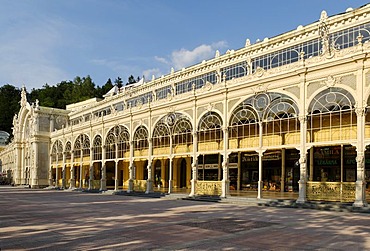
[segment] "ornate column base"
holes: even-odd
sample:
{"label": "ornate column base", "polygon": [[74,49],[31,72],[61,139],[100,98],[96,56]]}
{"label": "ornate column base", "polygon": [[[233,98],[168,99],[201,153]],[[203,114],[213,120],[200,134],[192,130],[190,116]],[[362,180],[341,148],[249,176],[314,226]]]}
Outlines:
{"label": "ornate column base", "polygon": [[189,195],[191,197],[195,196],[195,191],[196,193],[195,189],[196,185],[196,180],[192,179],[191,182],[191,191]]}
{"label": "ornate column base", "polygon": [[128,188],[127,192],[129,193],[134,191],[134,183],[133,179],[129,179],[128,184]]}
{"label": "ornate column base", "polygon": [[106,179],[101,179],[101,182],[100,191],[106,191],[107,190],[106,185]]}
{"label": "ornate column base", "polygon": [[229,190],[230,186],[230,181],[228,180],[222,180],[222,190],[221,197],[226,198],[228,196],[230,196],[230,191],[229,193],[230,189]]}
{"label": "ornate column base", "polygon": [[118,181],[119,180],[115,179],[115,186],[114,191],[118,191]]}
{"label": "ornate column base", "polygon": [[150,178],[150,180],[147,180],[147,185],[146,192],[144,193],[148,194],[153,192],[153,182]]}
{"label": "ornate column base", "polygon": [[169,184],[168,193],[170,194],[172,191],[173,184],[173,180],[169,180]]}
{"label": "ornate column base", "polygon": [[298,181],[299,185],[299,196],[297,200],[296,199],[296,203],[302,204],[307,202],[306,189],[307,181],[303,180],[300,180]]}
{"label": "ornate column base", "polygon": [[354,207],[365,207],[368,205],[366,201],[366,182],[364,181],[356,181],[356,193],[355,198],[356,198],[354,203],[353,204]]}
{"label": "ornate column base", "polygon": [[88,190],[92,190],[92,181],[93,180],[89,179],[88,184]]}
{"label": "ornate column base", "polygon": [[69,189],[74,189],[75,187],[75,179],[71,179],[70,181],[70,185]]}

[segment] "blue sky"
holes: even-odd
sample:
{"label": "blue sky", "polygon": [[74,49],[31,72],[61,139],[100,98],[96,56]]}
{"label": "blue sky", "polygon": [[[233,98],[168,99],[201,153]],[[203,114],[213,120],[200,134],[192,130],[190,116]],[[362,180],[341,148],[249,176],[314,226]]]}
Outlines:
{"label": "blue sky", "polygon": [[317,21],[322,10],[326,10],[329,16],[344,12],[348,7],[357,8],[369,2],[356,0],[349,1],[341,0],[205,0],[0,0],[0,85],[9,84],[20,87],[24,84],[28,90],[41,87],[45,84],[54,85],[65,80],[72,80],[77,76],[83,77],[90,75],[96,85],[103,86],[109,77],[114,81],[119,75],[125,83],[129,75],[144,76],[149,80],[153,74],[157,77],[168,74],[172,68],[180,69],[213,57],[217,49],[223,54],[229,49],[238,49],[243,47],[247,38],[253,43],[258,39],[275,36],[294,29],[299,25],[304,25]]}

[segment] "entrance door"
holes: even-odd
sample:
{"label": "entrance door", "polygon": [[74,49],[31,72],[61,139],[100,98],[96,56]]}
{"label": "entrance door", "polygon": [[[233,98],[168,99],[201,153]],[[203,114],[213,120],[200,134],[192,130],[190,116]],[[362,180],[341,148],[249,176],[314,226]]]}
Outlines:
{"label": "entrance door", "polygon": [[186,183],[187,178],[186,175],[186,160],[184,158],[181,160],[180,167],[180,182],[179,187],[182,188],[186,187],[187,184]]}
{"label": "entrance door", "polygon": [[155,186],[162,185],[161,178],[161,162],[162,161],[158,160],[155,162],[154,169],[155,167],[154,176]]}

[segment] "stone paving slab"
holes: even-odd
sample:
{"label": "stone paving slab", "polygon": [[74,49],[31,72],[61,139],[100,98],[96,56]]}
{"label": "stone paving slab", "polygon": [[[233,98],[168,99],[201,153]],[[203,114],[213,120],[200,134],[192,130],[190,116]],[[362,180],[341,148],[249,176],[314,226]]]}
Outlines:
{"label": "stone paving slab", "polygon": [[285,208],[180,200],[164,198],[148,198],[55,190],[37,190],[13,187],[0,186],[0,251],[11,250],[370,250],[370,215],[361,213],[323,211],[300,208]]}

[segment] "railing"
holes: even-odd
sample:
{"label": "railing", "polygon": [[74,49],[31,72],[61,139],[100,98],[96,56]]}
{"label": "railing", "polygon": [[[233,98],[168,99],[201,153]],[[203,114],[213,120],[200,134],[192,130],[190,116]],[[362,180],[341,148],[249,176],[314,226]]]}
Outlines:
{"label": "railing", "polygon": [[355,182],[307,182],[307,199],[310,200],[332,201],[345,202],[355,202],[355,195],[356,189]]}
{"label": "railing", "polygon": [[197,195],[221,195],[222,193],[222,182],[220,181],[199,181],[199,179],[196,183],[196,190],[195,190]]}

